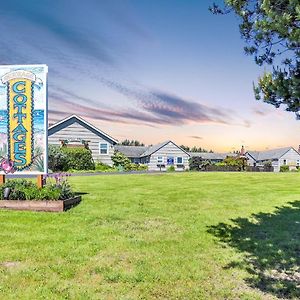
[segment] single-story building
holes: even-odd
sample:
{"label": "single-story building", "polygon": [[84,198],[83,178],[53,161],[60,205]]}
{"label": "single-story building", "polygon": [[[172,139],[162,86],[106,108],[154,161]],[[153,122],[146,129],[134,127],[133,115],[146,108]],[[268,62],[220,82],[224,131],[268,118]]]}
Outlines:
{"label": "single-story building", "polygon": [[173,142],[171,140],[158,144],[146,147],[142,146],[128,146],[116,145],[115,149],[130,158],[132,162],[136,163],[140,163],[148,165],[148,170],[155,171],[166,171],[168,167],[173,166],[176,171],[181,171],[189,168],[189,164],[188,161],[190,156],[189,153],[184,150],[177,145]]}
{"label": "single-story building", "polygon": [[299,152],[292,147],[286,147],[284,148],[275,149],[264,151],[247,151],[245,154],[249,166],[255,166],[262,167],[267,162],[271,162],[275,172],[279,172],[281,166],[285,165],[289,166],[290,170],[298,168],[300,164],[300,156]]}
{"label": "single-story building", "polygon": [[48,132],[48,143],[54,145],[61,145],[64,143],[88,143],[88,146],[92,153],[93,161],[99,161],[109,165],[113,165],[111,157],[114,153],[114,147],[118,141],[94,126],[86,121],[80,117],[76,115],[72,115],[49,127]]}

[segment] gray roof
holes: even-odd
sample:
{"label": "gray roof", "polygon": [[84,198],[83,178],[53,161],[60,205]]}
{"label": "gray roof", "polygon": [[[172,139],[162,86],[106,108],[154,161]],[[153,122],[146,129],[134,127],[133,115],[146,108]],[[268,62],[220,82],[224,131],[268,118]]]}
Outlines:
{"label": "gray roof", "polygon": [[201,157],[202,159],[213,160],[223,160],[228,156],[235,156],[235,154],[231,153],[218,153],[200,152],[189,152],[190,156],[193,157]]}
{"label": "gray roof", "polygon": [[136,157],[140,157],[149,147],[145,146],[132,146],[116,145],[115,148],[118,151],[122,153],[126,156],[132,158]]}
{"label": "gray roof", "polygon": [[166,141],[164,142],[150,146],[140,155],[143,157],[148,156],[152,154],[158,150],[163,147],[171,141]]}
{"label": "gray roof", "polygon": [[157,151],[162,148],[169,143],[171,143],[187,154],[189,155],[190,154],[183,149],[170,140],[169,140],[158,144],[156,144],[154,145],[149,147],[141,156],[142,157],[148,156],[151,155]]}
{"label": "gray roof", "polygon": [[76,122],[82,126],[86,128],[95,134],[108,141],[113,144],[116,144],[118,141],[112,137],[102,131],[82,118],[76,115],[72,115],[52,125],[48,128],[48,135],[50,136],[64,128],[69,126]]}
{"label": "gray roof", "polygon": [[261,160],[267,160],[278,159],[291,149],[293,149],[297,152],[293,147],[283,147],[285,148],[281,148],[264,151],[247,151],[246,154],[248,154],[256,160],[256,161]]}
{"label": "gray roof", "polygon": [[129,146],[117,145],[116,144],[115,149],[127,156],[132,158],[135,157],[144,157],[152,155],[154,153],[169,143],[171,143],[170,142],[189,155],[189,153],[188,153],[184,150],[171,141],[170,140],[161,143],[150,146]]}

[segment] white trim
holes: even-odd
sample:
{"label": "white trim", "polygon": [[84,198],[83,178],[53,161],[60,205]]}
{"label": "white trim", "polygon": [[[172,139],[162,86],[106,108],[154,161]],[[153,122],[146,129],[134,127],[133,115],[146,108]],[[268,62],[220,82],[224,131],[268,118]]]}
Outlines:
{"label": "white trim", "polygon": [[113,138],[96,127],[83,119],[80,117],[74,114],[54,124],[47,129],[50,130],[67,121],[73,118],[74,118],[84,123],[93,129],[98,132],[102,135],[108,138],[113,141],[113,142],[118,143],[118,140],[117,140]]}
{"label": "white trim", "polygon": [[[100,140],[99,145],[99,155],[108,155],[109,153],[109,146],[110,144],[106,142],[101,142]],[[101,153],[101,144],[102,144],[107,146],[107,150],[106,148],[107,152],[105,153]]]}

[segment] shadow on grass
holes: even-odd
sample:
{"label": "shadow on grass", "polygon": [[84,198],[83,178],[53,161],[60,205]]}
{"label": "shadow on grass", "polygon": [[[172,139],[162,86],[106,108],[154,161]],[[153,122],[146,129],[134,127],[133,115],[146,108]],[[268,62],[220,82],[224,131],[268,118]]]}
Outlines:
{"label": "shadow on grass", "polygon": [[215,226],[210,226],[208,232],[218,238],[218,240],[236,249],[243,254],[245,259],[241,262],[232,262],[224,268],[242,268],[247,270],[251,275],[246,280],[249,285],[259,289],[266,293],[271,293],[280,298],[300,298],[300,201],[296,201],[288,203],[289,206],[278,207],[274,213],[263,213],[253,214],[249,219],[243,218],[232,219],[233,225],[222,223]]}
{"label": "shadow on grass", "polygon": [[77,196],[86,195],[90,193],[85,192],[75,192],[74,194]]}

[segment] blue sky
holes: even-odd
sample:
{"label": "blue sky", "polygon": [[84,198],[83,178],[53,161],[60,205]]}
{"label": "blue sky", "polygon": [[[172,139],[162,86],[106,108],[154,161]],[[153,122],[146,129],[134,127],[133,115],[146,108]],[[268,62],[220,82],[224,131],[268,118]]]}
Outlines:
{"label": "blue sky", "polygon": [[196,145],[217,151],[239,150],[243,143],[247,149],[259,150],[290,145],[297,147],[299,131],[294,115],[254,100],[252,83],[264,69],[256,66],[252,58],[243,54],[243,42],[238,31],[238,21],[233,15],[215,16],[208,11],[208,6],[214,1],[172,0],[117,0],[57,1],[12,0],[1,3],[1,39],[0,56],[1,64],[47,64],[49,68],[49,118],[52,123],[70,114],[78,114],[109,134],[120,140],[127,138],[140,140],[148,144],[170,139],[180,144]]}

